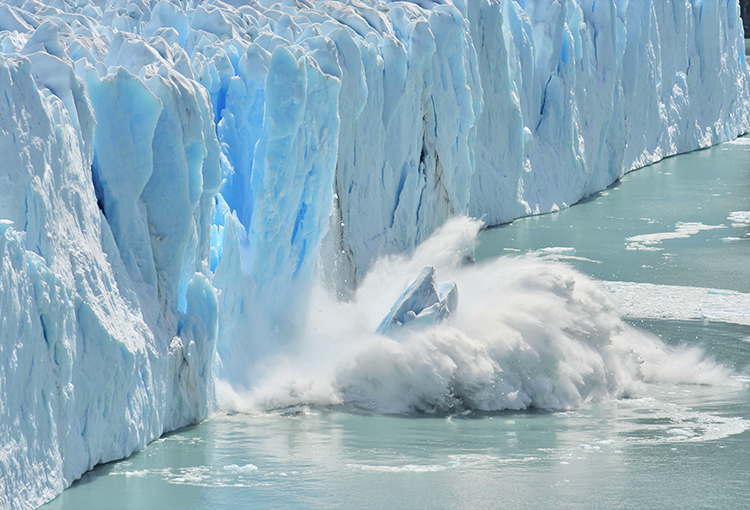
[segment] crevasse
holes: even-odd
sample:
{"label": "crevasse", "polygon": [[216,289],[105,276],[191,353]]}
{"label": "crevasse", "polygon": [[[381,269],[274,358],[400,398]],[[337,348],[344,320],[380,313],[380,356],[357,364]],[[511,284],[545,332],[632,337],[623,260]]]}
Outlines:
{"label": "crevasse", "polygon": [[168,430],[202,419],[211,410],[215,376],[244,389],[253,386],[253,364],[295,337],[313,280],[319,273],[337,294],[349,296],[377,256],[411,250],[453,215],[472,215],[492,224],[565,207],[609,185],[626,172],[666,157],[735,138],[750,126],[750,96],[738,4],[718,1],[471,0],[394,2],[367,0],[214,2],[21,0],[0,4],[0,240],[0,508],[32,508],[50,499],[95,464],[127,456]]}

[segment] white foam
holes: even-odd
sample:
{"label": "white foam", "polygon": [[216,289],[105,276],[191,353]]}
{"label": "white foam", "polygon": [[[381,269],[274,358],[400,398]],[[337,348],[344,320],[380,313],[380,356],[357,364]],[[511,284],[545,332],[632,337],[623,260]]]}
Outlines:
{"label": "white foam", "polygon": [[726,142],[721,145],[750,145],[750,138],[746,137],[741,137],[734,140]]}
{"label": "white foam", "polygon": [[572,247],[549,247],[543,248],[537,251],[544,254],[572,254],[576,253],[576,249]]}
{"label": "white foam", "polygon": [[[274,409],[307,404],[326,405],[349,403],[386,413],[428,412],[459,412],[465,409],[488,410],[538,408],[567,409],[589,400],[635,393],[641,380],[715,384],[728,380],[728,371],[705,360],[702,351],[670,348],[657,338],[624,324],[611,297],[596,283],[566,265],[546,261],[534,256],[506,257],[474,265],[460,265],[479,230],[477,221],[460,218],[450,222],[410,256],[388,257],[377,262],[350,303],[336,302],[320,290],[309,310],[305,336],[282,355],[268,361],[269,371],[252,391],[239,395],[226,386],[219,387],[222,405],[227,409],[245,411]],[[407,332],[395,339],[373,334],[380,321],[418,272],[427,264],[437,267],[437,278],[455,280],[460,295],[458,309],[451,323]]]}
{"label": "white foam", "polygon": [[642,417],[646,411],[647,421],[638,421],[638,427],[620,432],[626,436],[626,442],[630,444],[654,444],[674,442],[696,442],[713,441],[744,432],[750,428],[750,421],[739,417],[727,417],[705,412],[697,411],[673,402],[664,402],[654,398],[640,398],[621,401],[620,405],[624,408],[630,407]]}
{"label": "white foam", "polygon": [[347,467],[364,471],[391,473],[416,472],[418,473],[435,472],[444,471],[456,466],[442,465],[415,465],[411,464],[400,466],[376,465],[352,464],[347,464]]}
{"label": "white foam", "polygon": [[264,476],[247,476],[258,472],[258,468],[252,464],[223,466],[223,469],[205,465],[176,468],[152,468],[137,470],[131,470],[123,469],[123,464],[117,464],[109,476],[120,476],[157,479],[170,484],[210,488],[231,487],[250,487],[265,483],[274,473],[268,473]]}

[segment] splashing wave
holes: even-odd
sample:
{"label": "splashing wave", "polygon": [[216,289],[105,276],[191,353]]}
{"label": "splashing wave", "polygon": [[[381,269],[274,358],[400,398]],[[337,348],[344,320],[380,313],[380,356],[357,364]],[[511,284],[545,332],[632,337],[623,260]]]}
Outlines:
{"label": "splashing wave", "polygon": [[[331,405],[350,404],[378,412],[395,413],[449,413],[467,409],[487,411],[530,408],[567,409],[592,399],[632,395],[643,382],[723,384],[730,380],[728,370],[706,358],[700,349],[672,348],[654,336],[625,325],[611,296],[597,283],[564,264],[540,260],[536,256],[504,257],[481,264],[465,264],[482,223],[459,217],[446,224],[410,256],[387,257],[376,262],[351,302],[338,302],[320,288],[316,290],[307,314],[304,334],[295,345],[267,361],[267,369],[254,390],[238,394],[226,384],[218,384],[220,407],[236,411],[261,411],[299,405]],[[450,323],[404,331],[394,338],[374,333],[377,326],[398,297],[425,265],[435,266],[439,280],[455,280],[460,294],[458,310]]]}

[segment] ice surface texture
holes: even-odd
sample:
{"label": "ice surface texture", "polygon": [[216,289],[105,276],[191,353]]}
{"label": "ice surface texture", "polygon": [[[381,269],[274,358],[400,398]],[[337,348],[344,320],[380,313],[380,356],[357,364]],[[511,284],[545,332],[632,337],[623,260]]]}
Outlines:
{"label": "ice surface texture", "polygon": [[[0,7],[0,24],[13,32],[2,32],[3,48],[16,54],[0,56],[0,87],[5,95],[0,103],[0,217],[13,223],[3,223],[0,248],[0,498],[0,508],[33,507],[53,497],[93,465],[127,456],[164,432],[206,417],[212,400],[213,360],[217,330],[218,305],[208,266],[212,201],[220,184],[219,153],[209,96],[203,87],[177,73],[170,62],[152,60],[140,79],[121,66],[104,78],[84,60],[72,61],[76,54],[97,51],[137,72],[136,62],[153,54],[123,51],[124,38],[120,35],[120,56],[107,54],[90,18],[47,8],[47,20],[6,4]],[[42,5],[29,5],[34,12]]]}
{"label": "ice surface texture", "polygon": [[397,332],[401,328],[406,326],[411,327],[419,325],[434,325],[449,321],[458,306],[458,290],[455,282],[449,281],[438,284],[435,278],[435,268],[431,266],[426,266],[415,281],[408,287],[395,303],[390,311],[377,328],[377,332],[384,335]]}
{"label": "ice surface texture", "polygon": [[482,216],[489,225],[562,207],[606,186],[627,171],[667,156],[734,138],[750,126],[748,79],[738,6],[730,2],[452,0],[407,2],[227,1],[202,2],[14,0],[0,6],[0,255],[0,507],[27,508],[48,500],[96,463],[126,456],[166,431],[205,417],[211,406],[213,371],[236,386],[252,385],[252,362],[294,336],[317,266],[339,294],[350,294],[378,255],[411,250],[454,214]]}

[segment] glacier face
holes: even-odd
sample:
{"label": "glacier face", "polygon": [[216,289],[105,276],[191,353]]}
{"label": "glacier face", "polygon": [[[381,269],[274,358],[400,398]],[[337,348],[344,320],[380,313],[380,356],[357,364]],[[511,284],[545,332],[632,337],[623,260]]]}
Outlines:
{"label": "glacier face", "polygon": [[0,266],[0,348],[2,352],[0,423],[1,507],[33,507],[54,496],[93,465],[126,456],[167,431],[205,417],[210,409],[218,311],[217,295],[210,283],[208,260],[212,201],[220,182],[219,153],[207,91],[177,74],[172,65],[154,66],[139,79],[122,67],[102,79],[92,67],[76,66],[70,56],[86,38],[65,30],[63,18],[83,33],[95,26],[83,16],[61,14],[43,21],[7,4],[2,6],[4,28],[19,23],[7,36],[24,46],[0,58],[0,78],[5,99],[0,103],[0,145],[4,160],[0,176],[0,215],[4,220]]}
{"label": "glacier face", "polygon": [[[497,25],[498,11],[486,2],[468,3],[472,30],[479,57],[485,108],[477,123],[476,170],[472,177],[470,214],[493,224],[507,222],[519,216],[554,211],[606,187],[628,171],[653,163],[661,158],[726,141],[747,130],[747,68],[737,6],[732,3],[695,1],[675,2],[575,1],[503,2],[503,33],[488,28]],[[496,73],[498,54],[505,72]],[[496,150],[499,139],[506,143],[506,151]]]}
{"label": "glacier face", "polygon": [[126,456],[166,431],[205,417],[212,405],[214,373],[239,388],[251,388],[257,360],[295,337],[317,272],[341,295],[349,295],[378,256],[411,250],[452,216],[470,214],[492,224],[564,207],[610,184],[624,173],[667,156],[731,139],[750,127],[750,97],[738,5],[710,0],[678,2],[603,0],[299,1],[158,2],[150,0],[12,1],[0,3],[0,154],[0,395],[0,507],[33,507],[52,497],[94,464]]}

